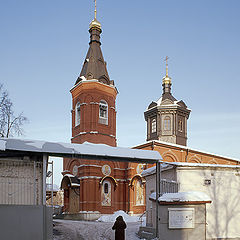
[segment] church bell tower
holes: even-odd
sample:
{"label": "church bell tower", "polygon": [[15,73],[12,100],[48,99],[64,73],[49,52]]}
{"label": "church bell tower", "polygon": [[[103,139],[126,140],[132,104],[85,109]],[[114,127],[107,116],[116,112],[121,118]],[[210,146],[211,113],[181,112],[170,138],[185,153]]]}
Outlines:
{"label": "church bell tower", "polygon": [[110,80],[107,70],[106,63],[104,60],[101,48],[100,35],[102,31],[101,24],[97,21],[96,14],[96,4],[95,7],[95,15],[94,19],[90,24],[89,30],[90,36],[89,48],[80,74],[73,87],[70,91],[72,95],[72,143],[81,143],[86,142],[106,144],[112,146],[116,146],[116,114],[115,103],[117,91],[113,80]]}
{"label": "church bell tower", "polygon": [[178,101],[172,95],[171,91],[172,81],[168,74],[168,62],[167,64],[168,57],[166,57],[166,74],[162,81],[163,93],[159,100],[153,102],[149,105],[147,110],[144,113],[145,119],[147,123],[147,141],[154,140],[158,140],[171,143],[178,144],[185,146],[187,145],[187,120],[191,111],[182,100]]}

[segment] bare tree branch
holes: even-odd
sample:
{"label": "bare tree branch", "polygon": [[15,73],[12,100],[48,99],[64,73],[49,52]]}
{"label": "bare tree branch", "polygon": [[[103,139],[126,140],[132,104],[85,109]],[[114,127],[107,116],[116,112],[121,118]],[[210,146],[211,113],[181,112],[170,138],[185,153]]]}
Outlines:
{"label": "bare tree branch", "polygon": [[9,97],[8,92],[4,89],[2,84],[0,84],[0,137],[7,137],[5,138],[11,137],[16,135],[18,136],[23,135],[23,130],[22,126],[29,120],[24,116],[23,112],[17,115],[14,114],[13,108],[13,104],[10,98]]}

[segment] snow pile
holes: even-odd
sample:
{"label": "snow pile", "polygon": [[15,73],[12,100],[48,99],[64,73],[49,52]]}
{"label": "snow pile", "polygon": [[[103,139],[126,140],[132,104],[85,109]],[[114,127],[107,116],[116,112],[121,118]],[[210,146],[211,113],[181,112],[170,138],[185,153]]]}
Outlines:
{"label": "snow pile", "polygon": [[[205,193],[197,191],[190,191],[188,192],[168,193],[163,194],[159,199],[158,197],[158,201],[167,202],[177,202],[175,201],[182,202],[187,202],[192,201],[190,202],[197,201],[211,201],[210,197]],[[155,200],[156,198],[156,193],[152,193],[149,198],[150,199]]]}
{"label": "snow pile", "polygon": [[[115,221],[118,216],[122,216],[125,222],[140,222],[139,216],[129,216],[128,214],[121,210],[114,212],[114,214],[108,215],[104,215],[100,217],[97,221],[102,222],[115,222]],[[145,220],[144,218],[143,216],[143,220]]]}

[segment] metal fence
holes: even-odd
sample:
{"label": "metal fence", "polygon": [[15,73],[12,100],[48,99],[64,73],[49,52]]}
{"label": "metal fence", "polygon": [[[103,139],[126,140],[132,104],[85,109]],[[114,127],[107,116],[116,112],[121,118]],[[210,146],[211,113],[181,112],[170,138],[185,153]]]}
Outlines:
{"label": "metal fence", "polygon": [[41,195],[42,187],[42,162],[31,161],[21,160],[15,160],[9,159],[7,160],[0,160],[0,204],[17,205],[38,205],[42,204],[42,193]]}
{"label": "metal fence", "polygon": [[161,179],[161,185],[160,189],[161,189],[160,195],[164,194],[165,193],[174,193],[178,192],[179,188],[179,183],[175,181],[165,180],[167,179]]}

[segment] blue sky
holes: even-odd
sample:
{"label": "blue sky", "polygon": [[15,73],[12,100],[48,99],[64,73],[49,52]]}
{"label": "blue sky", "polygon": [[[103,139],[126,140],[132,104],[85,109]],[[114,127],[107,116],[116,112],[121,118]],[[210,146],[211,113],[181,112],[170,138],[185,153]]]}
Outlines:
{"label": "blue sky", "polygon": [[[164,58],[169,55],[169,74],[173,81],[172,92],[177,99],[182,99],[192,111],[188,123],[188,146],[202,150],[232,157],[240,158],[240,148],[239,144],[240,126],[239,96],[240,82],[240,30],[240,0],[205,0],[199,1],[181,0],[123,1],[98,0],[98,20],[102,23],[103,32],[101,36],[103,55],[108,64],[109,77],[114,80],[119,92],[117,99],[117,137],[119,146],[130,147],[144,142],[146,138],[146,126],[143,113],[152,100],[157,100],[162,94],[161,80],[165,73]],[[29,118],[29,123],[25,127],[25,133],[24,138],[69,142],[71,135],[71,96],[69,92],[80,72],[88,47],[89,38],[88,27],[93,17],[94,0],[82,1],[76,0],[66,1],[60,0],[42,1],[24,0],[0,1],[0,81],[9,92],[10,96],[14,103],[16,112],[24,111],[25,115]],[[56,171],[61,172],[60,166],[56,162]],[[59,185],[59,173],[55,181]]]}

